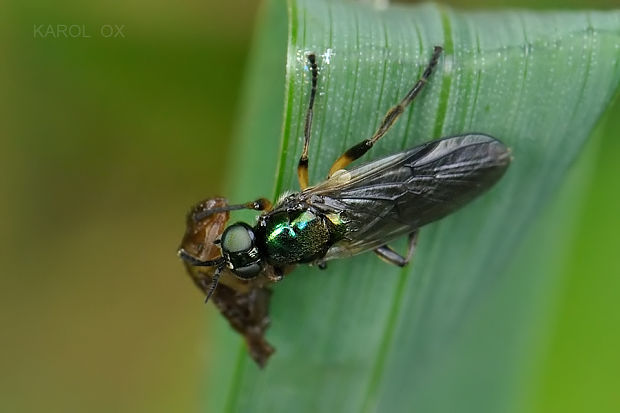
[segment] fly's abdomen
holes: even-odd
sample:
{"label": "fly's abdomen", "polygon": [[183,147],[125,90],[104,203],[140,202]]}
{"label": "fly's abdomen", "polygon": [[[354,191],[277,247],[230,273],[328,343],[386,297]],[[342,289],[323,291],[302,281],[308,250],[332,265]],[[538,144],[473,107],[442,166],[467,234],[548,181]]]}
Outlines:
{"label": "fly's abdomen", "polygon": [[333,242],[333,225],[324,217],[307,210],[297,215],[292,215],[287,212],[277,212],[269,216],[265,222],[263,241],[267,259],[273,265],[282,265],[311,262],[323,257]]}

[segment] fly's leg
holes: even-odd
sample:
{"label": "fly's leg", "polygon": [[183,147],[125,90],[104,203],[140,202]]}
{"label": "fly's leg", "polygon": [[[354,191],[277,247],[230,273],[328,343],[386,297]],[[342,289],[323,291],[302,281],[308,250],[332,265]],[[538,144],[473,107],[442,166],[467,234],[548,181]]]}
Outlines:
{"label": "fly's leg", "polygon": [[320,270],[324,270],[327,269],[327,260],[323,259],[325,258],[321,258],[317,260],[315,260],[312,264],[312,265],[316,265]]}
{"label": "fly's leg", "polygon": [[265,274],[266,278],[272,282],[277,282],[281,281],[284,277],[284,271],[282,268],[273,266],[274,267],[268,266],[265,270],[264,274]]}
{"label": "fly's leg", "polygon": [[193,256],[187,252],[184,248],[180,248],[177,252],[177,255],[191,266],[206,267],[220,267],[225,264],[225,260],[221,257],[217,259],[213,260],[201,260]]}
{"label": "fly's leg", "polygon": [[297,173],[298,175],[298,179],[301,190],[305,189],[309,186],[308,171],[308,167],[309,163],[308,156],[309,143],[311,134],[311,130],[313,115],[313,107],[317,89],[318,75],[318,69],[316,63],[316,57],[314,53],[310,53],[307,57],[312,76],[312,82],[310,98],[305,120],[304,133],[304,145],[302,153],[299,160]]}
{"label": "fly's leg", "polygon": [[418,232],[417,230],[409,234],[409,238],[408,249],[406,257],[402,256],[387,245],[384,245],[374,250],[375,253],[382,259],[387,262],[398,266],[403,267],[408,264],[413,256],[416,247],[418,236]]}
{"label": "fly's leg", "polygon": [[[208,290],[206,290],[206,296],[205,303],[209,301],[215,290],[218,284],[220,277],[225,266],[225,260],[223,257],[213,260],[200,260],[194,257],[187,252],[184,248],[180,248],[177,253],[180,258],[190,265],[194,266],[207,267],[216,267],[214,272],[212,276],[212,280]],[[201,288],[206,289],[206,284],[201,281]]]}
{"label": "fly's leg", "polygon": [[271,202],[265,198],[259,198],[257,200],[241,204],[231,205],[227,205],[223,207],[206,209],[195,212],[192,215],[192,219],[196,222],[200,221],[204,219],[213,214],[236,210],[249,209],[259,211],[267,211],[271,210],[272,206]]}
{"label": "fly's leg", "polygon": [[350,148],[334,162],[329,172],[328,177],[335,173],[336,171],[344,168],[352,162],[364,155],[376,142],[384,136],[393,125],[398,118],[419,93],[427,82],[438,62],[439,57],[443,50],[440,46],[435,46],[431,59],[423,73],[421,78],[417,81],[413,87],[401,101],[400,103],[390,109],[385,116],[381,124],[373,136],[355,145]]}

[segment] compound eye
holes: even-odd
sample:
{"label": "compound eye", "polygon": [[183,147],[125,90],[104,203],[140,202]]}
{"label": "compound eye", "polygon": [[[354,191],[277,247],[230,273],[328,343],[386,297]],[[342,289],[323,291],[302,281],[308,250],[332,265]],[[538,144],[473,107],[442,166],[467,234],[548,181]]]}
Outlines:
{"label": "compound eye", "polygon": [[256,263],[254,263],[247,266],[234,269],[235,274],[239,277],[243,279],[250,279],[254,278],[259,274],[261,270],[261,266]]}
{"label": "compound eye", "polygon": [[230,253],[234,253],[248,251],[253,247],[254,236],[252,228],[242,223],[238,223],[228,227],[222,236],[221,241],[221,246],[223,250]]}

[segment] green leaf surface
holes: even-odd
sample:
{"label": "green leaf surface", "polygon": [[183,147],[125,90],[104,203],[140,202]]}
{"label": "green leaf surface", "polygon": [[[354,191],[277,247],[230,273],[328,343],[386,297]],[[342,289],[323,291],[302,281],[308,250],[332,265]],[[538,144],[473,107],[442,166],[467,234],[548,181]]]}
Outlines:
{"label": "green leaf surface", "polygon": [[[310,178],[315,184],[324,178],[332,162],[348,147],[373,134],[386,111],[408,91],[427,64],[434,44],[446,49],[427,87],[389,133],[360,162],[367,161],[439,137],[468,132],[484,132],[500,139],[513,149],[514,161],[504,178],[491,191],[462,210],[422,230],[413,264],[400,270],[369,254],[331,263],[326,271],[301,266],[275,288],[272,305],[272,326],[267,337],[278,349],[263,372],[247,357],[238,337],[220,319],[209,375],[209,405],[216,411],[383,411],[497,411],[508,406],[524,357],[517,347],[519,333],[531,329],[532,303],[542,303],[534,289],[553,290],[554,280],[545,277],[545,248],[565,235],[561,230],[574,202],[558,204],[560,213],[541,216],[544,207],[551,202],[620,84],[620,12],[460,12],[436,5],[394,6],[381,10],[351,2],[292,0],[288,4],[288,49],[286,45],[286,11],[280,1],[267,2],[256,40],[239,127],[231,200],[245,201],[266,194],[297,190],[296,164],[302,148],[303,123],[311,85],[305,57],[308,52],[317,52],[320,73],[310,150]],[[537,268],[530,268],[522,262],[536,255]]]}

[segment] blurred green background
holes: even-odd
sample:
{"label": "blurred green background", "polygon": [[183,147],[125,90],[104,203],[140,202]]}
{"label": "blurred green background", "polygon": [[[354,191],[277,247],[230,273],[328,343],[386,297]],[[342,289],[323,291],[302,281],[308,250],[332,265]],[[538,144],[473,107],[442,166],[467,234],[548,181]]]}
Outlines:
{"label": "blurred green background", "polygon": [[[0,411],[198,411],[209,391],[202,386],[210,355],[207,319],[215,309],[201,305],[201,293],[193,287],[174,254],[184,228],[184,215],[189,206],[205,196],[227,193],[227,170],[237,167],[230,144],[236,125],[235,115],[258,5],[254,0],[214,2],[113,1],[89,4],[68,0],[54,3],[10,0],[1,6],[0,71],[0,189],[2,280],[0,311],[2,333]],[[535,390],[534,408],[539,411],[613,411],[620,408],[620,331],[620,264],[616,257],[620,239],[620,186],[617,181],[620,174],[620,104],[616,104],[598,136],[588,145],[596,158],[587,197],[577,218],[578,233],[565,266],[552,338],[545,352],[543,375]],[[486,1],[468,1],[466,7],[618,7],[617,1]],[[35,37],[35,25],[79,25],[85,38]],[[116,35],[106,38],[99,31],[109,24]],[[451,5],[465,7],[464,1],[450,1]]]}

